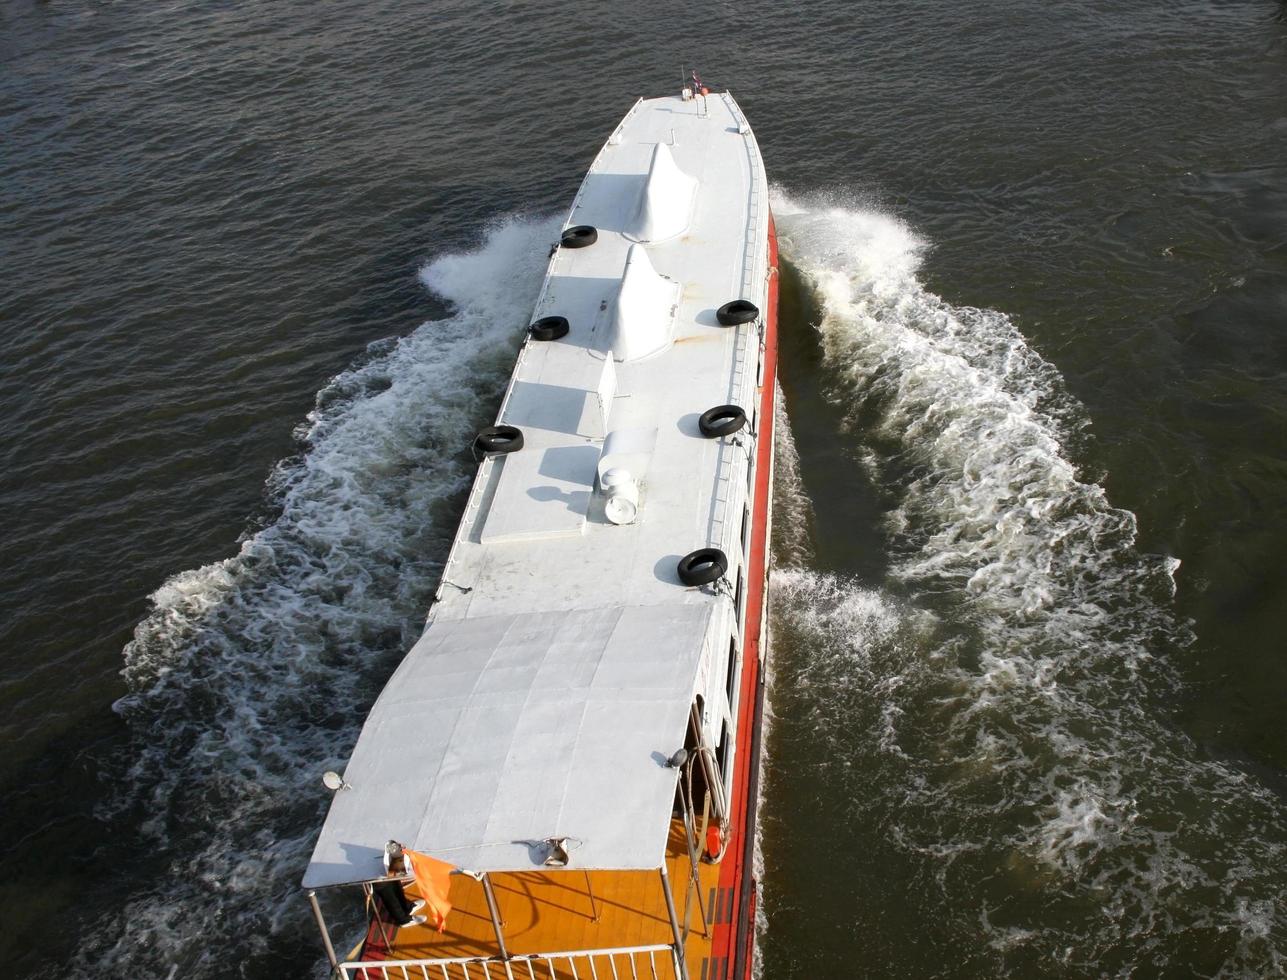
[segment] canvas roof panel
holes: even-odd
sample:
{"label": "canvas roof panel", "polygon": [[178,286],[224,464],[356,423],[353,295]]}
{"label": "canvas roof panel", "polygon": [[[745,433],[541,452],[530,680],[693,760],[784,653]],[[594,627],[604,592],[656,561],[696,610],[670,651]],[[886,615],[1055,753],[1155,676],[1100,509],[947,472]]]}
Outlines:
{"label": "canvas roof panel", "polygon": [[679,746],[696,683],[711,604],[702,601],[666,608],[664,623],[650,607],[617,607],[494,616],[433,623],[402,663],[370,715],[344,776],[351,788],[338,790],[303,883],[310,888],[378,878],[384,843],[391,838],[472,871],[523,871],[538,866],[544,852],[530,844],[549,837],[571,837],[573,868],[647,869],[662,865],[676,775],[664,761]]}

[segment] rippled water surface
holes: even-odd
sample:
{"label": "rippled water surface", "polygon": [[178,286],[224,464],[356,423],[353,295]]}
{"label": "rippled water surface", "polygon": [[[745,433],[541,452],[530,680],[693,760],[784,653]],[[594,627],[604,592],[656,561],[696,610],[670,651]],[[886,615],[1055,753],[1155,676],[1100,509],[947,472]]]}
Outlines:
{"label": "rippled water surface", "polygon": [[0,7],[0,502],[7,517],[0,577],[0,922],[0,958],[17,976],[314,977],[325,972],[298,881],[327,801],[316,775],[345,761],[368,707],[422,621],[472,474],[465,438],[494,414],[559,220],[597,146],[636,96],[671,90],[685,62],[735,92],[755,127],[772,181],[784,262],[772,707],[762,815],[764,977],[1266,977],[1287,973],[1287,574],[1287,14],[1275,0],[1177,3],[808,3],[791,5],[194,4],[8,3]]}

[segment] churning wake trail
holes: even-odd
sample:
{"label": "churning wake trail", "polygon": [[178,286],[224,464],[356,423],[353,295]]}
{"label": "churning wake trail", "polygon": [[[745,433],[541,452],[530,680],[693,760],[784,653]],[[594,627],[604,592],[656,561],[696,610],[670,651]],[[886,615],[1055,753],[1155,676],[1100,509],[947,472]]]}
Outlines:
{"label": "churning wake trail", "polygon": [[778,193],[774,202],[783,255],[813,292],[828,398],[842,409],[856,451],[853,463],[883,493],[891,571],[878,588],[800,566],[776,572],[774,601],[781,628],[806,655],[791,670],[837,763],[833,779],[851,782],[855,821],[887,827],[886,840],[935,883],[915,914],[948,922],[944,929],[993,967],[1110,975],[1138,969],[1197,968],[1219,976],[1264,976],[1287,969],[1287,807],[1252,777],[1211,759],[1167,721],[1165,705],[1178,686],[1171,661],[1192,638],[1172,609],[1176,560],[1137,552],[1135,515],[1111,506],[1102,487],[1080,476],[1074,457],[1086,417],[1052,368],[1001,312],[951,306],[916,279],[925,244],[901,222],[883,213]]}
{"label": "churning wake trail", "polygon": [[514,218],[493,226],[477,251],[441,257],[423,269],[423,282],[452,305],[453,315],[423,324],[409,336],[372,345],[364,362],[337,376],[318,395],[315,409],[297,432],[302,453],[280,465],[268,484],[281,515],[269,526],[246,539],[235,557],[173,577],[153,595],[154,608],[125,650],[125,676],[131,691],[117,706],[134,731],[133,752],[107,820],[127,834],[141,830],[155,850],[155,876],[87,929],[76,972],[87,975],[222,977],[257,961],[301,976],[321,953],[298,886],[328,801],[318,779],[326,768],[342,768],[378,688],[419,633],[459,516],[459,500],[474,472],[466,441],[495,407],[544,272],[548,243],[558,237],[555,220]]}

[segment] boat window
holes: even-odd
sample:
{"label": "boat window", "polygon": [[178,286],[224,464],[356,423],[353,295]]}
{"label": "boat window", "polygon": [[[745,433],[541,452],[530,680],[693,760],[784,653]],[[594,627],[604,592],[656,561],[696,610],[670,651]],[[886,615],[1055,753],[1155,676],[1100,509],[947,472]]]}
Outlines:
{"label": "boat window", "polygon": [[743,553],[749,555],[749,533],[751,514],[749,500],[744,506],[744,512],[741,531],[741,540]]}
{"label": "boat window", "polygon": [[726,691],[730,707],[734,702],[734,696],[738,658],[737,638],[736,636],[731,639],[728,657],[728,662],[726,684]]}
{"label": "boat window", "polygon": [[744,577],[742,569],[739,567],[738,572],[734,602],[737,621],[740,627],[742,615],[742,601]]}
{"label": "boat window", "polygon": [[722,723],[720,739],[716,749],[716,758],[718,767],[725,780],[726,786],[728,779],[728,760],[727,756],[729,727],[727,722]]}

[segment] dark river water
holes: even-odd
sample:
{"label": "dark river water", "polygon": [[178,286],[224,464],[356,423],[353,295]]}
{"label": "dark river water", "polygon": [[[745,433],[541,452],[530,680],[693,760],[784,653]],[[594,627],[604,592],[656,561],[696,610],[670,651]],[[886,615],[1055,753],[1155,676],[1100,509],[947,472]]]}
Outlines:
{"label": "dark river water", "polygon": [[772,183],[784,258],[779,479],[773,588],[774,669],[762,824],[764,978],[1266,977],[1287,975],[1287,46],[1287,9],[1275,0],[887,2],[648,4],[4,3],[0,7],[0,496],[5,526],[0,574],[0,957],[6,977],[319,977],[322,954],[297,884],[328,800],[318,775],[344,764],[368,707],[421,624],[472,475],[466,437],[494,415],[559,221],[597,147],[636,96],[671,91],[685,63],[736,94],[756,129]]}

